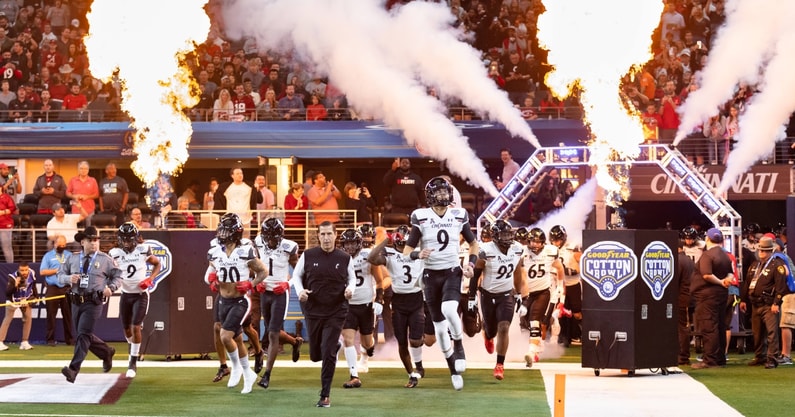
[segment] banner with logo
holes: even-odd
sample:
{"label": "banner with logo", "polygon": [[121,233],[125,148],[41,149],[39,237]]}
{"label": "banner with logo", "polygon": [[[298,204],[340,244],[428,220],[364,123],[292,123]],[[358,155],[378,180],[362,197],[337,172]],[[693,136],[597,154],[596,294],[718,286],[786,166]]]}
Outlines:
{"label": "banner with logo", "polygon": [[602,241],[585,248],[580,260],[580,270],[582,280],[593,287],[597,292],[600,298],[606,301],[611,301],[617,298],[621,290],[632,282],[637,276],[637,267],[638,261],[637,257],[631,248],[617,241]]}

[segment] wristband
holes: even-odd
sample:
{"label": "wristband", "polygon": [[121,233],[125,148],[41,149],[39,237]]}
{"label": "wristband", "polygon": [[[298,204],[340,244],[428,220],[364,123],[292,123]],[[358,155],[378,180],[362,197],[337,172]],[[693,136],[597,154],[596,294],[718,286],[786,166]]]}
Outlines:
{"label": "wristband", "polygon": [[469,257],[469,263],[473,265],[477,262],[477,255],[474,255],[470,254]]}
{"label": "wristband", "polygon": [[411,252],[409,257],[410,257],[411,260],[415,260],[419,259],[419,252],[417,251],[413,251],[415,252]]}

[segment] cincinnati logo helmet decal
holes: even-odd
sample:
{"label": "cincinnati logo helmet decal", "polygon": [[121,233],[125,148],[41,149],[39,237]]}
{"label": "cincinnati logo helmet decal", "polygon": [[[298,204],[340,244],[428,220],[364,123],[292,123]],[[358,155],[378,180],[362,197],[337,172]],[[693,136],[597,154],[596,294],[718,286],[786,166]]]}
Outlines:
{"label": "cincinnati logo helmet decal", "polygon": [[642,279],[650,289],[653,298],[657,301],[661,300],[667,287],[672,281],[674,272],[673,269],[674,266],[673,261],[674,255],[671,249],[664,243],[660,241],[653,241],[646,246],[641,255],[640,268]]}
{"label": "cincinnati logo helmet decal", "polygon": [[633,281],[637,275],[637,257],[631,249],[619,242],[611,241],[601,241],[587,248],[581,256],[580,264],[581,278],[595,289],[603,300],[608,301],[614,300],[619,294],[620,290]]}

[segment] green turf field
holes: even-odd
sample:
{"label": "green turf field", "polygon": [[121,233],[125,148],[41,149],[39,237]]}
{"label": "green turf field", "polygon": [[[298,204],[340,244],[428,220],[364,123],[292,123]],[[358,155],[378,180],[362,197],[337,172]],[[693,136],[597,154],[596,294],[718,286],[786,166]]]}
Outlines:
{"label": "green turf field", "polygon": [[[505,381],[495,381],[490,370],[470,369],[465,373],[465,389],[459,393],[452,389],[447,370],[430,368],[417,389],[405,389],[406,375],[402,370],[372,368],[368,374],[361,375],[364,385],[362,389],[346,390],[340,387],[349,375],[338,367],[332,389],[330,410],[314,408],[319,392],[319,368],[279,368],[277,363],[268,391],[257,387],[248,395],[239,394],[242,385],[232,389],[226,388],[225,381],[215,384],[210,381],[215,373],[214,367],[140,367],[138,375],[118,402],[112,405],[18,404],[2,406],[0,415],[150,415],[187,416],[320,415],[404,416],[409,415],[442,416],[483,416],[488,415],[549,416],[550,412],[540,372],[532,370],[506,370]],[[687,367],[682,368],[722,399],[746,416],[793,416],[795,397],[789,393],[795,384],[795,366],[784,366],[774,370],[745,366],[753,356],[732,354],[727,368],[692,371]],[[67,362],[71,356],[71,348],[66,346],[53,348],[37,346],[33,351],[10,350],[0,353],[1,360],[22,360],[43,359]],[[52,368],[1,368],[0,373],[59,373],[60,366]],[[579,347],[572,346],[559,361],[577,363],[580,359]],[[164,357],[150,356],[147,361],[164,361]],[[184,356],[180,364],[187,362],[205,365],[206,361],[186,361]],[[99,372],[99,368],[86,368],[83,372]],[[115,345],[120,352],[126,348],[120,343]],[[289,360],[289,355],[281,355],[279,360]],[[112,372],[123,372],[118,366]]]}

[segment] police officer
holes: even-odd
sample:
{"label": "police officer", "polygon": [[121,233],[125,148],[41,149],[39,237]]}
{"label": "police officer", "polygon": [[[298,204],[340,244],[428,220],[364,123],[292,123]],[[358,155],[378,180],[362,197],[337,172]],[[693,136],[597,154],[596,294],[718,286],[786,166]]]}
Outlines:
{"label": "police officer", "polygon": [[746,312],[748,304],[752,305],[751,320],[755,351],[755,357],[748,366],[764,365],[768,369],[776,368],[778,364],[776,359],[780,352],[779,335],[779,315],[783,296],[789,293],[786,283],[787,268],[784,262],[779,258],[772,257],[774,246],[774,240],[768,237],[762,237],[757,244],[757,253],[759,258],[750,266],[748,276],[743,285],[740,308],[742,312]]}
{"label": "police officer", "polygon": [[325,408],[330,407],[330,390],[337,362],[337,353],[340,348],[339,338],[348,312],[349,300],[353,297],[356,286],[356,277],[351,255],[335,247],[337,233],[333,223],[326,221],[318,225],[317,234],[320,246],[308,249],[302,253],[296,265],[290,281],[297,293],[307,323],[310,346],[310,358],[314,363],[322,360],[320,400],[315,405]]}
{"label": "police officer", "polygon": [[103,371],[107,373],[111,370],[115,349],[99,338],[93,333],[95,324],[103,310],[102,304],[120,287],[122,282],[121,271],[113,259],[108,255],[99,251],[99,234],[95,227],[89,226],[83,231],[75,234],[75,241],[82,245],[82,251],[73,255],[61,267],[58,273],[58,283],[64,285],[71,285],[71,289],[67,294],[67,298],[72,304],[73,321],[77,336],[73,358],[68,366],[63,367],[61,371],[69,383],[73,383],[89,350],[103,360]]}

